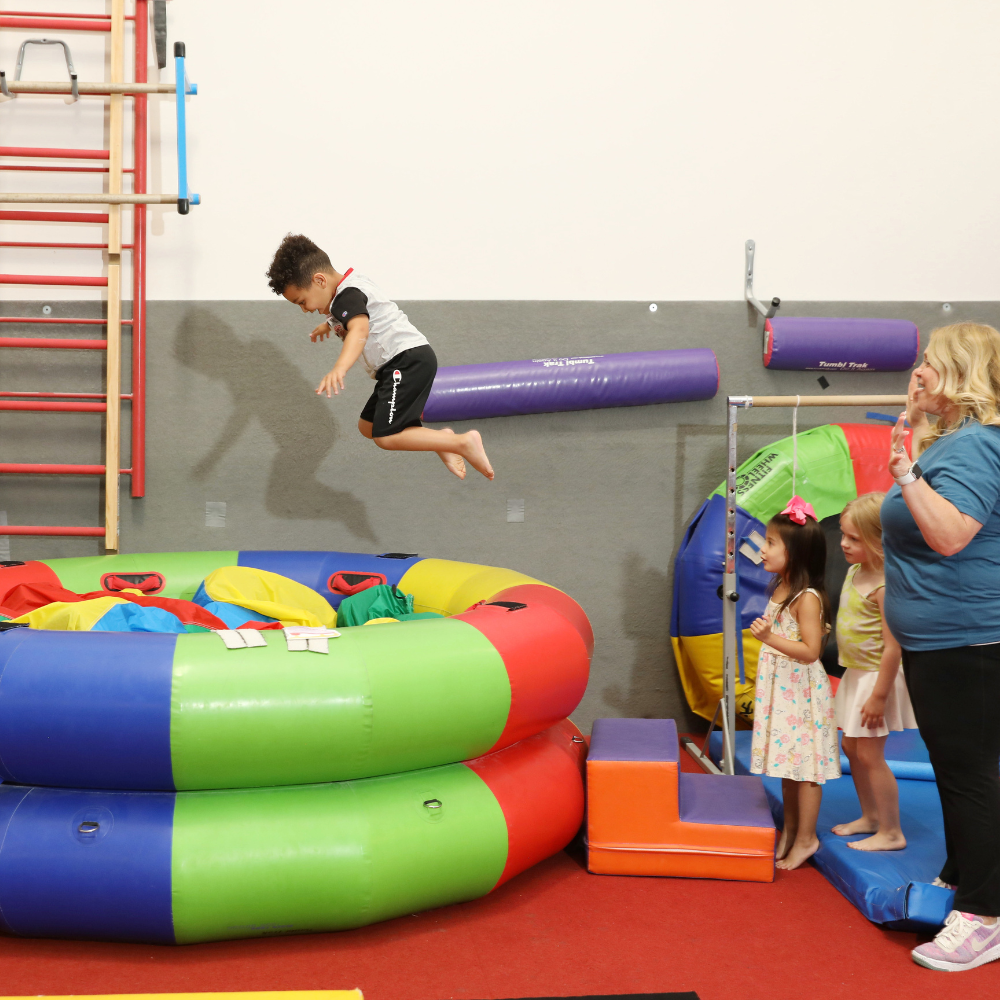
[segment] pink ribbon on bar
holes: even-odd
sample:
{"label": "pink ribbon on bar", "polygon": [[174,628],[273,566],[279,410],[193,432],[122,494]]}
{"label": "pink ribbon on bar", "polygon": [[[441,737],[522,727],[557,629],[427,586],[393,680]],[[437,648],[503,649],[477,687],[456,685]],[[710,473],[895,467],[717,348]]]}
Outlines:
{"label": "pink ribbon on bar", "polygon": [[792,497],[784,509],[780,513],[783,515],[788,515],[791,520],[800,525],[805,525],[807,517],[811,517],[813,520],[818,522],[813,506],[798,495]]}

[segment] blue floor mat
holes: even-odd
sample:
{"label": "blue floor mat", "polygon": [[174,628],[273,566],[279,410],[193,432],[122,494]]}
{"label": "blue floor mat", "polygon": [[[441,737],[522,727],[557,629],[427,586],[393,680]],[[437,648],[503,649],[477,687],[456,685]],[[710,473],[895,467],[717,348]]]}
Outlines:
{"label": "blue floor mat", "polygon": [[[847,842],[865,836],[837,837],[829,831],[833,825],[855,819],[861,814],[852,779],[848,776],[825,783],[818,827],[821,845],[812,861],[822,874],[869,919],[892,929],[933,930],[941,926],[950,910],[954,892],[930,885],[939,872],[945,858],[943,823],[936,782],[899,778],[901,824],[908,842],[905,850],[890,852],[859,852],[846,847]],[[736,734],[736,773],[749,773],[752,732],[742,731]],[[762,779],[777,827],[782,827],[781,780],[776,778]],[[721,750],[721,733],[712,735],[710,754],[717,761]]]}

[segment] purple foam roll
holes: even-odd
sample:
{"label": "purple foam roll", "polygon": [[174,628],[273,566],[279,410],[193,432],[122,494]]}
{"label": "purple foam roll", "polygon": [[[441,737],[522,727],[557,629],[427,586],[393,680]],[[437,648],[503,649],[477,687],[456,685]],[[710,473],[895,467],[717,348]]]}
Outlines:
{"label": "purple foam roll", "polygon": [[709,399],[718,392],[719,366],[714,352],[706,347],[561,358],[548,358],[439,368],[422,416],[426,421],[444,421]]}
{"label": "purple foam roll", "polygon": [[776,317],[765,321],[764,366],[769,369],[788,370],[859,371],[905,371],[916,363],[919,351],[919,333],[916,325],[906,320],[884,319]]}

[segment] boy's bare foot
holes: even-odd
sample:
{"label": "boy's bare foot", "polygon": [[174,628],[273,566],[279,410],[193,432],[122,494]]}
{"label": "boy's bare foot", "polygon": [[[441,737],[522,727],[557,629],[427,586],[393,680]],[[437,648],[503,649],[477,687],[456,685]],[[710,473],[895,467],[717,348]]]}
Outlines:
{"label": "boy's bare foot", "polygon": [[906,840],[901,832],[879,832],[871,836],[859,841],[848,843],[848,847],[861,851],[889,851],[900,850],[906,847]]}
{"label": "boy's bare foot", "polygon": [[799,867],[813,855],[818,849],[820,844],[818,839],[814,839],[812,843],[807,845],[793,844],[787,854],[784,858],[776,862],[776,867],[785,870],[793,870]]}
{"label": "boy's bare foot", "polygon": [[836,836],[845,836],[862,833],[873,834],[878,831],[878,826],[877,822],[871,821],[863,816],[856,820],[848,823],[839,824],[830,829]]}
{"label": "boy's bare foot", "polygon": [[787,828],[783,828],[780,835],[776,848],[775,855],[776,861],[785,858],[794,842],[796,835],[796,831],[788,831]]}
{"label": "boy's bare foot", "polygon": [[466,442],[463,452],[464,456],[472,466],[489,480],[494,480],[494,471],[489,461],[482,443],[481,435],[475,430],[470,430],[464,435]]}
{"label": "boy's bare foot", "polygon": [[[460,479],[466,478],[466,465],[464,460],[459,454],[450,452],[438,452],[439,456],[450,472]],[[454,431],[450,428],[442,428],[443,433],[454,435]]]}

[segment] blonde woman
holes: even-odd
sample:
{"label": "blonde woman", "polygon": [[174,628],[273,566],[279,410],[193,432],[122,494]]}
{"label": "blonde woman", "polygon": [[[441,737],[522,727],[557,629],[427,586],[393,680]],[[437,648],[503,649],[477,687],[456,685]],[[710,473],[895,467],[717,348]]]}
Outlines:
{"label": "blonde woman", "polygon": [[[933,331],[923,361],[911,377],[909,406],[893,429],[889,466],[895,481],[881,508],[886,584],[885,612],[888,625],[901,646],[905,676],[919,728],[931,755],[943,811],[947,857],[937,882],[957,887],[953,910],[935,940],[912,950],[916,963],[941,971],[964,971],[1000,958],[1000,717],[1000,332],[988,326],[963,322]],[[914,428],[914,452],[920,463],[910,462],[903,445],[905,416]]]}
{"label": "blonde woman", "polygon": [[835,697],[836,722],[844,734],[842,747],[851,764],[851,773],[862,810],[861,818],[834,826],[831,832],[840,836],[870,834],[847,844],[851,848],[864,851],[902,850],[907,844],[900,825],[897,782],[885,759],[885,745],[889,732],[917,728],[901,668],[901,648],[884,621],[885,581],[880,510],[885,494],[871,491],[848,503],[840,517],[841,549],[850,568],[843,584],[837,620],[837,645],[840,665],[846,668]]}

